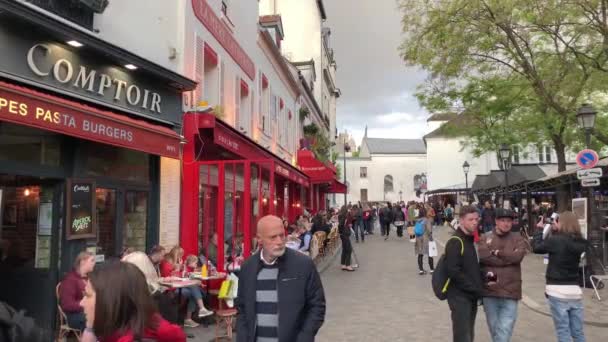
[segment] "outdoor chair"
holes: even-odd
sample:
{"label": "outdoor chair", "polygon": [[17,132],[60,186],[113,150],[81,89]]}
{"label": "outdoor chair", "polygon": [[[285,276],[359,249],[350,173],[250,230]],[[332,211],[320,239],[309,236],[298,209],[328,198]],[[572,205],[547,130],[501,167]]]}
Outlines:
{"label": "outdoor chair", "polygon": [[328,234],[322,231],[316,231],[314,235],[316,236],[319,243],[318,250],[318,254],[322,257],[326,256],[325,255],[325,242]]}
{"label": "outdoor chair", "polygon": [[80,341],[81,334],[80,330],[69,327],[66,315],[63,311],[60,304],[60,299],[59,292],[61,283],[56,284],[56,291],[55,291],[57,302],[57,308],[59,325],[59,329],[56,341],[61,342],[65,340],[68,336],[73,335]]}
{"label": "outdoor chair", "polygon": [[218,299],[218,308],[215,312],[216,325],[215,330],[215,340],[216,342],[223,338],[226,338],[232,341],[234,325],[234,321],[236,317],[238,312],[236,308],[229,308],[226,304],[224,299]]}
{"label": "outdoor chair", "polygon": [[591,275],[590,278],[591,283],[595,292],[595,294],[599,301],[601,301],[601,298],[598,289],[602,289],[604,287],[603,284],[604,281],[608,281],[608,275]]}
{"label": "outdoor chair", "polygon": [[310,256],[313,261],[317,258],[319,250],[319,241],[317,236],[316,234],[311,238],[309,252]]}

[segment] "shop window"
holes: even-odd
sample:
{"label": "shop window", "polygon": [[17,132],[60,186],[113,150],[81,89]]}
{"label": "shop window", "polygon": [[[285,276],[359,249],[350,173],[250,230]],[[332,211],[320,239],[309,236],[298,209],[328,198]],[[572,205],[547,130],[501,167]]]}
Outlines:
{"label": "shop window", "polygon": [[360,178],[367,178],[367,167],[360,167]]}
{"label": "shop window", "polygon": [[105,258],[115,257],[118,254],[116,242],[116,237],[115,233],[116,227],[116,190],[103,188],[96,188],[96,207],[97,215],[96,219],[98,227],[98,245],[97,254],[104,255]]}
{"label": "shop window", "polygon": [[218,165],[206,165],[204,164],[200,166],[199,177],[200,182],[199,191],[199,246],[199,254],[202,260],[211,260],[215,265],[217,262],[217,237],[216,230],[218,187]]}
{"label": "shop window", "polygon": [[60,166],[61,148],[61,135],[50,132],[4,122],[0,122],[0,161],[8,161],[25,163],[29,163],[37,165]]}
{"label": "shop window", "polygon": [[147,224],[148,204],[148,192],[144,191],[127,191],[125,195],[124,221],[123,240],[123,247],[130,247],[140,251],[146,251]]}
{"label": "shop window", "polygon": [[79,157],[83,162],[81,174],[94,177],[99,176],[111,178],[118,180],[136,182],[146,184],[150,182],[149,155],[145,153],[133,150],[87,141],[82,141],[79,145]]}

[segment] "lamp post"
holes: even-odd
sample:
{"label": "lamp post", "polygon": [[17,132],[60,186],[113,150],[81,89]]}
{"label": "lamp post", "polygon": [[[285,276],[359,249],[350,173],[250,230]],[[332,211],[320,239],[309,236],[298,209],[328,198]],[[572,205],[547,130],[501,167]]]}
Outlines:
{"label": "lamp post", "polygon": [[[346,152],[350,151],[350,147],[346,141],[346,134],[344,138],[343,151],[343,159],[344,171],[343,169],[344,175],[344,184],[347,185],[346,166]],[[349,190],[348,186],[346,186],[346,190],[344,194],[344,205],[347,205],[347,194]]]}
{"label": "lamp post", "polygon": [[[594,194],[593,187],[588,187],[588,208],[589,226],[587,230],[587,237],[592,247],[594,255],[598,255],[597,252],[602,253],[601,248],[601,235],[599,231],[599,226],[596,222],[594,212],[595,207],[594,200]],[[597,112],[595,110],[590,104],[583,104],[578,110],[576,116],[578,125],[585,131],[585,137],[586,149],[590,148],[591,142],[591,133],[593,130],[595,124],[595,120]]]}
{"label": "lamp post", "polygon": [[462,166],[464,174],[465,174],[465,187],[467,203],[469,200],[469,196],[468,179],[468,175],[470,168],[469,162],[465,161]]}
{"label": "lamp post", "polygon": [[504,143],[500,145],[499,151],[499,155],[501,160],[501,164],[504,172],[505,178],[505,187],[503,197],[503,207],[504,205],[504,200],[507,198],[509,182],[508,181],[508,170],[510,169],[511,165],[510,159],[511,157],[511,149],[508,145]]}

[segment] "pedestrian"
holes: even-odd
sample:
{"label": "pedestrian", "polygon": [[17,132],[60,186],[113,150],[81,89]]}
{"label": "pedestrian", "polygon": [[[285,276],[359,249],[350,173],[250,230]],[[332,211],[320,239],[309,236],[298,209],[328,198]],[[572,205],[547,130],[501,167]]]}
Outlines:
{"label": "pedestrian", "polygon": [[67,323],[70,328],[76,329],[82,331],[85,327],[86,319],[80,303],[82,299],[88,276],[94,269],[95,265],[95,257],[91,252],[85,251],[81,251],[77,256],[74,262],[72,270],[66,274],[59,287],[59,300],[60,306],[67,318]]}
{"label": "pedestrian", "polygon": [[382,235],[385,236],[385,241],[388,240],[389,235],[390,231],[390,226],[393,221],[393,217],[392,206],[390,202],[387,202],[385,207],[382,208],[381,217]]}
{"label": "pedestrian", "polygon": [[451,223],[454,218],[454,212],[452,206],[451,208],[451,204],[448,203],[446,208],[444,210],[444,217],[446,222]]}
{"label": "pedestrian", "polygon": [[301,341],[314,341],[316,334],[324,322],[326,306],[323,288],[319,274],[311,258],[285,247],[285,235],[280,218],[268,214],[259,220],[257,226],[257,238],[260,250],[254,254],[243,264],[239,276],[238,293],[236,304],[239,316],[237,322],[237,342],[272,341],[282,342]]}
{"label": "pedestrian", "polygon": [[415,253],[417,254],[417,258],[419,270],[419,275],[423,275],[427,273],[423,267],[423,258],[425,254],[428,259],[428,264],[430,269],[430,273],[434,273],[434,265],[433,258],[429,254],[429,242],[433,241],[432,231],[433,225],[433,217],[427,216],[423,223],[424,229],[423,234],[419,236],[416,236],[415,247]]}
{"label": "pedestrian", "polygon": [[[415,223],[417,217],[416,212],[416,204],[413,202],[411,202],[408,207],[408,226],[412,227],[416,224]],[[415,241],[415,235],[413,229],[412,230],[408,230],[409,232],[409,237],[411,241]]]}
{"label": "pedestrian", "polygon": [[405,220],[406,220],[405,216],[401,207],[398,204],[394,206],[394,209],[392,214],[393,218],[393,224],[396,228],[397,236],[402,238],[403,234],[403,230],[405,225]]}
{"label": "pedestrian", "polygon": [[495,229],[479,240],[478,249],[481,268],[484,279],[483,302],[486,319],[490,333],[493,342],[510,342],[514,326],[517,318],[518,304],[522,297],[522,286],[521,263],[527,251],[527,245],[521,235],[512,231],[513,215],[511,210],[499,208],[496,212]]}
{"label": "pedestrian", "polygon": [[160,342],[186,342],[186,337],[183,331],[179,326],[171,324],[161,317],[151,296],[143,273],[134,264],[123,262],[115,261],[107,264],[91,273],[86,285],[83,299],[80,304],[84,310],[86,317],[86,327],[81,338],[80,342],[129,342],[149,340]]}
{"label": "pedestrian", "polygon": [[445,249],[446,271],[450,281],[447,291],[447,299],[451,314],[453,338],[453,342],[473,342],[475,322],[478,306],[478,301],[481,297],[482,291],[482,278],[475,245],[473,239],[473,232],[477,228],[479,217],[477,210],[471,206],[463,206],[460,211],[459,228],[447,243]]}
{"label": "pedestrian", "polygon": [[355,238],[355,242],[359,244],[359,237],[361,238],[361,242],[364,243],[365,241],[365,235],[363,223],[363,212],[360,203],[358,205],[354,205],[352,208],[352,213],[354,222],[353,223],[353,227]]}
{"label": "pedestrian", "polygon": [[363,215],[363,222],[365,234],[369,235],[373,234],[372,213],[372,211],[368,204],[364,204]]}
{"label": "pedestrian", "polygon": [[577,216],[573,212],[567,211],[560,214],[558,218],[553,220],[552,229],[546,238],[543,238],[543,231],[539,230],[534,236],[532,246],[535,254],[549,254],[549,261],[545,275],[546,281],[545,292],[552,316],[558,342],[564,342],[568,341],[585,342],[583,323],[584,321],[583,294],[579,284],[579,265],[582,253],[588,249],[588,241],[583,238]]}
{"label": "pedestrian", "polygon": [[484,234],[485,233],[492,231],[494,227],[495,223],[495,216],[496,218],[495,210],[491,202],[490,201],[486,201],[484,207],[481,212],[481,218],[483,230]]}

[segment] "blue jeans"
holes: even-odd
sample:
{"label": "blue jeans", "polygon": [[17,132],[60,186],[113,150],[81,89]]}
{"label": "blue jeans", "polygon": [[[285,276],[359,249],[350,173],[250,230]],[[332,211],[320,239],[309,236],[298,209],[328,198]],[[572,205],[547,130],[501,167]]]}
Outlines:
{"label": "blue jeans", "polygon": [[567,300],[554,297],[548,296],[548,303],[550,307],[555,328],[558,342],[585,342],[583,327],[584,322],[583,315],[583,303],[581,299],[577,300]]}
{"label": "blue jeans", "polygon": [[363,220],[361,217],[354,222],[353,227],[355,237],[356,241],[359,241],[359,236],[360,236],[362,241],[366,240],[365,239],[365,236]]}
{"label": "blue jeans", "polygon": [[483,297],[483,304],[487,322],[491,337],[493,342],[507,342],[511,341],[512,332],[517,318],[518,301],[513,299],[492,297]]}
{"label": "blue jeans", "polygon": [[196,310],[197,306],[197,300],[202,300],[203,297],[201,288],[194,286],[190,286],[192,287],[186,287],[181,289],[183,298],[189,299],[188,300],[187,312],[193,312]]}

